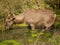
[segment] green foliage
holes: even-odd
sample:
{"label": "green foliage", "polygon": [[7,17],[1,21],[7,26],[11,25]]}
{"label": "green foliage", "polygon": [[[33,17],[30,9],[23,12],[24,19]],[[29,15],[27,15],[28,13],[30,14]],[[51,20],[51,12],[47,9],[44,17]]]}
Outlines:
{"label": "green foliage", "polygon": [[56,24],[56,28],[60,28],[60,23],[58,21]]}
{"label": "green foliage", "polygon": [[58,35],[57,38],[51,38],[47,41],[51,43],[51,45],[60,45],[60,35]]}
{"label": "green foliage", "polygon": [[44,9],[45,8],[49,8],[49,5],[44,2],[44,0],[0,0],[0,14],[3,18],[4,15],[7,15],[8,11],[12,11],[10,12],[17,14],[21,13],[30,8],[32,8],[36,9],[40,8]]}
{"label": "green foliage", "polygon": [[59,17],[60,13],[60,10],[56,10],[56,13]]}
{"label": "green foliage", "polygon": [[32,29],[31,33],[31,37],[34,38],[38,36],[38,35],[37,31],[33,31]]}
{"label": "green foliage", "polygon": [[17,25],[13,25],[16,26],[23,27],[27,27],[29,25],[25,24],[15,24]]}
{"label": "green foliage", "polygon": [[23,44],[14,40],[7,40],[0,42],[0,45],[23,45]]}
{"label": "green foliage", "polygon": [[30,38],[29,37],[28,42],[32,43],[36,40],[34,38]]}

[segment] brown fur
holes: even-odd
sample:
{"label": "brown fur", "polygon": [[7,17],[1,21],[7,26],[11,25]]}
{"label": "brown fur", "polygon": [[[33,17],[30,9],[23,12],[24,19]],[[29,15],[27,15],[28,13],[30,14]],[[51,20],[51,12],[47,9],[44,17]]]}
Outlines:
{"label": "brown fur", "polygon": [[41,26],[39,25],[43,25],[47,28],[51,27],[54,23],[56,18],[56,16],[53,11],[52,11],[48,9],[38,9],[36,10],[33,9],[29,10],[23,13],[16,16],[14,16],[14,20],[11,22],[19,24],[17,23],[25,23],[31,26],[31,29],[34,30],[36,25]]}

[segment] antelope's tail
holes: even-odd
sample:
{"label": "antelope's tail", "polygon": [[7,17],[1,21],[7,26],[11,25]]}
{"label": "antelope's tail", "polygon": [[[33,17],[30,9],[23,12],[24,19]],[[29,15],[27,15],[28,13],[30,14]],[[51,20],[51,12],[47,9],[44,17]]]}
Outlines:
{"label": "antelope's tail", "polygon": [[57,21],[57,17],[55,13],[54,16],[54,21]]}

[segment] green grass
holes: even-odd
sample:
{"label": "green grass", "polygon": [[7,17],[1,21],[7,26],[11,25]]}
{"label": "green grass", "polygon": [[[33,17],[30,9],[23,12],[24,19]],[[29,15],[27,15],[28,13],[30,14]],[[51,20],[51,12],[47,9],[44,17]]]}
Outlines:
{"label": "green grass", "polygon": [[26,24],[15,24],[14,26],[25,27],[29,26]]}
{"label": "green grass", "polygon": [[7,40],[0,42],[0,45],[23,45],[23,44],[15,40]]}

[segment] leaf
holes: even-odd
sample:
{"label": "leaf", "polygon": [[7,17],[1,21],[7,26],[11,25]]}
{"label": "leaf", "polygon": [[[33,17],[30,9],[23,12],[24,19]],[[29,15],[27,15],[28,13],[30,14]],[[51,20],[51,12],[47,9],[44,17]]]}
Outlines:
{"label": "leaf", "polygon": [[34,34],[33,32],[32,37],[37,37],[37,34]]}

